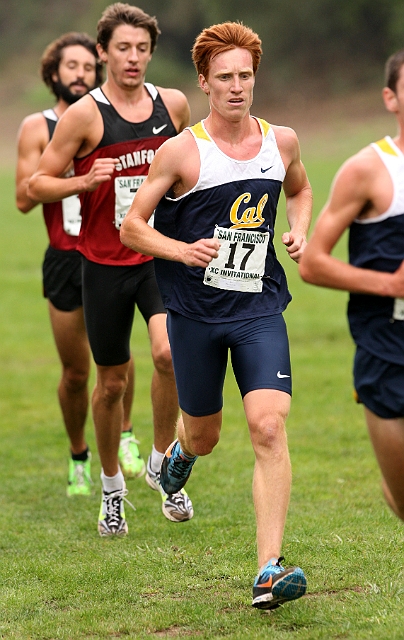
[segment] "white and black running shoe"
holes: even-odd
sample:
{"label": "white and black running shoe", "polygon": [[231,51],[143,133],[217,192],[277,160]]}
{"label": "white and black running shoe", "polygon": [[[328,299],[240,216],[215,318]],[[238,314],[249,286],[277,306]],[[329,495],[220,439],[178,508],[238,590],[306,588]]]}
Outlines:
{"label": "white and black running shoe", "polygon": [[151,460],[149,456],[145,479],[150,488],[159,492],[162,498],[162,512],[167,519],[173,522],[181,522],[189,520],[193,517],[194,513],[192,502],[184,489],[172,494],[165,493],[159,481],[159,473],[154,472],[151,467]]}
{"label": "white and black running shoe", "polygon": [[108,492],[102,491],[102,498],[98,524],[98,529],[100,536],[104,537],[113,536],[124,537],[128,532],[128,526],[125,519],[124,502],[127,502],[135,511],[135,507],[125,498],[128,492],[125,486],[123,489],[107,493]]}

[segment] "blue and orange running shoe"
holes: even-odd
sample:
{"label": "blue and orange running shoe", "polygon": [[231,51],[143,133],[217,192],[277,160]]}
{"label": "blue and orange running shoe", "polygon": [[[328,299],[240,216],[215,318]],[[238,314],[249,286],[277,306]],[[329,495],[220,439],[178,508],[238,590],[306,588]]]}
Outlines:
{"label": "blue and orange running shoe", "polygon": [[275,609],[285,602],[299,598],[305,594],[307,583],[304,573],[300,567],[293,567],[286,570],[280,563],[285,558],[281,557],[279,559],[271,558],[258,575],[255,580],[253,587],[253,597],[252,606],[259,609]]}
{"label": "blue and orange running shoe", "polygon": [[181,450],[178,440],[175,440],[168,448],[163,459],[160,471],[160,485],[167,494],[174,494],[179,492],[185,485],[190,475],[193,466],[198,456],[190,457],[186,456]]}

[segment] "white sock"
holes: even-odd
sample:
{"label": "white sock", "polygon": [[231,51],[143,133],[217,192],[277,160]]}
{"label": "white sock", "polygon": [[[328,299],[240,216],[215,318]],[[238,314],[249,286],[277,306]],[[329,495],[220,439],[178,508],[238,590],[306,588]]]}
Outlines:
{"label": "white sock", "polygon": [[160,453],[160,452],[156,450],[155,446],[153,444],[152,448],[150,465],[153,472],[156,473],[160,471],[161,464],[164,457],[164,453]]}
{"label": "white sock", "polygon": [[108,493],[121,490],[125,488],[125,484],[124,477],[120,469],[115,476],[109,477],[105,475],[103,470],[101,470],[101,478],[103,490]]}

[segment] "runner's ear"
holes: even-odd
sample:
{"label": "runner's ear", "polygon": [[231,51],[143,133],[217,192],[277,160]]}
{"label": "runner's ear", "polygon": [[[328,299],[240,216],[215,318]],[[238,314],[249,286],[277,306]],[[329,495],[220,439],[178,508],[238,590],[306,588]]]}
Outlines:
{"label": "runner's ear", "polygon": [[201,88],[208,96],[210,92],[209,88],[208,83],[203,74],[199,74],[198,81]]}
{"label": "runner's ear", "polygon": [[386,109],[390,112],[394,113],[397,112],[398,108],[398,102],[396,93],[391,89],[389,87],[385,87],[382,92],[382,94]]}

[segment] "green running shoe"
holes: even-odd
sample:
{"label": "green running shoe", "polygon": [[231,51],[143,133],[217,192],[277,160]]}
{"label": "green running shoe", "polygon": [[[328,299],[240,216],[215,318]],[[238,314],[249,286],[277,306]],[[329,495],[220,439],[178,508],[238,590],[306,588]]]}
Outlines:
{"label": "green running shoe", "polygon": [[127,478],[137,478],[143,476],[145,472],[145,463],[140,454],[138,446],[139,442],[133,435],[131,431],[122,432],[121,436],[119,450],[118,454],[119,462],[123,475]]}
{"label": "green running shoe", "polygon": [[69,468],[67,492],[68,497],[79,495],[90,496],[93,492],[93,482],[91,478],[91,454],[89,451],[87,461],[76,461],[70,458],[69,463]]}

